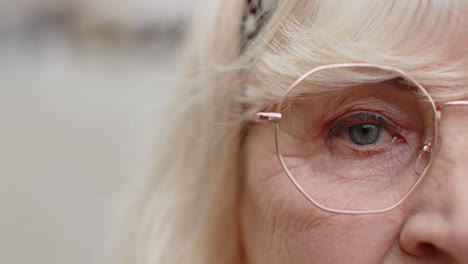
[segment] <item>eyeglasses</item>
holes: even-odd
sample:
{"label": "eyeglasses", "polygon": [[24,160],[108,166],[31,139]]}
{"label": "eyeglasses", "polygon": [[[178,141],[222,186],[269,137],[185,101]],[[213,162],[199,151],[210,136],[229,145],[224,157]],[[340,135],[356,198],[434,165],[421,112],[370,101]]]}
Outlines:
{"label": "eyeglasses", "polygon": [[277,106],[275,112],[257,112],[257,122],[270,122],[275,124],[275,143],[277,155],[283,169],[296,188],[314,205],[326,211],[344,214],[370,214],[387,212],[399,206],[414,190],[422,180],[433,160],[437,146],[438,127],[441,117],[441,110],[445,107],[459,105],[468,105],[468,101],[452,101],[437,105],[425,88],[403,71],[389,66],[361,63],[348,63],[327,65],[311,69],[291,84]]}

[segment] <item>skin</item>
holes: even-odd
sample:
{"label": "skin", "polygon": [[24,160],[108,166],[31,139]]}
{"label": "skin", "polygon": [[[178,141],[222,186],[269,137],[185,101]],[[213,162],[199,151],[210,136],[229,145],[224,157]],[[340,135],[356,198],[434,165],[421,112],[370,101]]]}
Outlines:
{"label": "skin", "polygon": [[[389,212],[371,215],[347,215],[330,213],[320,209],[309,202],[290,181],[279,163],[274,146],[274,129],[271,123],[251,123],[243,146],[245,171],[241,196],[240,222],[243,251],[246,264],[298,264],[357,263],[361,264],[390,263],[468,263],[468,163],[466,159],[468,155],[468,106],[444,107],[439,125],[439,138],[434,160],[422,182],[402,204]],[[465,24],[460,32],[449,32],[458,38],[450,43],[423,43],[420,48],[433,45],[445,46],[447,60],[428,63],[428,68],[434,64],[453,65],[452,59],[467,58],[468,35]],[[466,59],[463,65],[456,65],[463,72],[460,76],[460,90],[443,91],[427,84],[428,92],[441,103],[451,100],[468,100],[468,87],[466,83]],[[313,166],[295,172],[296,177],[310,173]],[[318,107],[305,113],[323,113],[326,108]],[[456,97],[444,98],[452,92],[463,95]],[[309,145],[298,143],[296,147],[304,146],[308,149]],[[459,13],[467,14],[465,9]],[[439,29],[445,29],[442,24]]]}
{"label": "skin", "polygon": [[[423,181],[405,202],[390,212],[372,215],[350,215],[336,214],[324,211],[311,204],[295,187],[288,178],[277,159],[274,147],[274,130],[271,123],[251,124],[244,148],[246,171],[245,184],[241,198],[241,226],[245,259],[247,264],[343,263],[468,263],[468,164],[466,160],[468,153],[468,106],[453,106],[444,108],[440,124],[438,149],[436,157]],[[455,100],[468,100],[467,96]],[[308,170],[298,170],[298,174]]]}

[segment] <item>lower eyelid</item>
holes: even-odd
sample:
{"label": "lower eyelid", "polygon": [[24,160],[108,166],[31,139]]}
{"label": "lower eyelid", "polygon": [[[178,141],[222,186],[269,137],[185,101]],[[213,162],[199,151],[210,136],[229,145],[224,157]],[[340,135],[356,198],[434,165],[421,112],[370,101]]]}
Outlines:
{"label": "lower eyelid", "polygon": [[[396,137],[391,141],[381,142],[371,145],[357,145],[349,142],[341,138],[337,140],[342,140],[342,142],[336,141],[331,143],[331,148],[330,150],[336,154],[340,154],[338,152],[348,151],[352,151],[353,153],[358,155],[358,157],[362,155],[366,157],[377,155],[381,154],[387,151],[392,151],[394,148],[401,147],[405,141],[403,139]],[[341,150],[338,148],[342,148]]]}
{"label": "lower eyelid", "polygon": [[349,159],[359,159],[368,158],[377,155],[379,155],[385,152],[387,148],[381,146],[379,147],[375,147],[371,148],[367,147],[362,148],[360,147],[352,146],[349,144],[350,145],[333,146],[332,150],[331,151],[335,157],[337,157],[341,156],[342,158]]}

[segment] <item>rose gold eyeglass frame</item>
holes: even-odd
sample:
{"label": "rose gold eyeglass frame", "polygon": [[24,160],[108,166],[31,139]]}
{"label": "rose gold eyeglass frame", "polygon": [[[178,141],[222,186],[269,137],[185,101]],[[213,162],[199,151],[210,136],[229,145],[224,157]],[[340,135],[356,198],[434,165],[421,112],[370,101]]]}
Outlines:
{"label": "rose gold eyeglass frame", "polygon": [[[425,88],[410,76],[401,70],[390,66],[366,63],[344,63],[340,64],[333,64],[321,66],[311,69],[300,77],[289,86],[276,108],[276,112],[257,112],[255,122],[267,122],[275,124],[275,146],[277,156],[283,169],[296,188],[304,195],[307,200],[320,209],[333,213],[342,214],[375,214],[387,212],[397,207],[404,202],[420,183],[424,178],[433,161],[437,147],[438,133],[438,128],[441,117],[442,109],[449,106],[468,106],[468,101],[451,101],[436,105],[433,99]],[[434,114],[434,131],[432,141],[423,144],[419,150],[420,154],[418,160],[422,155],[429,159],[426,164],[418,179],[409,190],[405,193],[401,199],[391,206],[382,209],[357,211],[353,210],[339,210],[330,208],[322,205],[309,195],[300,185],[287,167],[280,152],[278,136],[280,128],[278,122],[282,119],[281,108],[290,93],[300,84],[306,79],[312,75],[318,72],[329,69],[338,69],[340,68],[366,68],[377,69],[393,73],[404,79],[408,80],[415,84],[420,91],[428,98]]]}

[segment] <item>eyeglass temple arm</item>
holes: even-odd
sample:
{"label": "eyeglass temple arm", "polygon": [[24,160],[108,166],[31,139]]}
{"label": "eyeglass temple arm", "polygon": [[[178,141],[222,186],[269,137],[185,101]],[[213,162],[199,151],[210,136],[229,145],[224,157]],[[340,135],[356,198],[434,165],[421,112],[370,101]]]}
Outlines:
{"label": "eyeglass temple arm", "polygon": [[280,121],[282,119],[282,115],[281,113],[273,112],[258,112],[256,115],[255,123],[256,122],[260,123],[267,122],[276,123]]}

